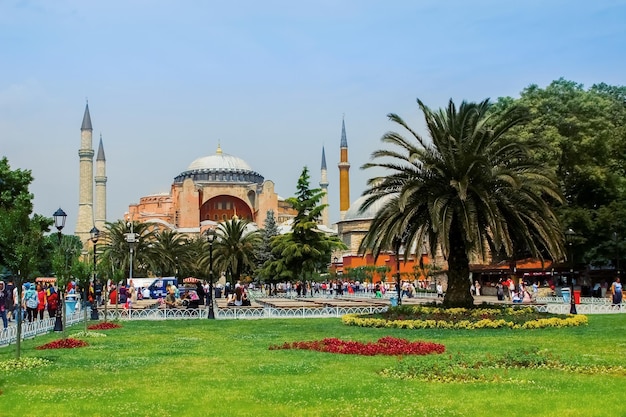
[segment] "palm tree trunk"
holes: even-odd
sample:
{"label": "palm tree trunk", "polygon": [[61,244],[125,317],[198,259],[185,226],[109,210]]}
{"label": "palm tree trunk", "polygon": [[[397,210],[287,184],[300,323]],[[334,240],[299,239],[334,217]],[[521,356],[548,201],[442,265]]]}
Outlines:
{"label": "palm tree trunk", "polygon": [[472,296],[470,292],[469,263],[466,246],[463,239],[457,222],[453,220],[450,230],[450,250],[448,262],[448,284],[443,303],[444,307],[457,307],[472,308],[474,305]]}

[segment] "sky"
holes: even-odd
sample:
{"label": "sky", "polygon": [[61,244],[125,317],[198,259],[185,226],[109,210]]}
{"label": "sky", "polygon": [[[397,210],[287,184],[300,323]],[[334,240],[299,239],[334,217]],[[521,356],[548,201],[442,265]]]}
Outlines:
{"label": "sky", "polygon": [[450,99],[459,102],[518,95],[532,83],[542,87],[561,77],[588,86],[601,82],[623,86],[626,82],[626,1],[531,1],[353,0],[283,1],[121,0],[0,0],[0,157],[7,156],[11,168],[32,170],[35,213],[50,216],[61,206],[68,215],[65,232],[74,233],[78,209],[80,128],[87,99],[92,121],[95,152],[101,134],[107,161],[107,221],[117,221],[139,197],[169,191],[174,178],[197,158],[215,153],[219,142],[223,152],[242,158],[256,171],[275,183],[276,192],[283,198],[293,196],[303,166],[309,167],[312,187],[319,187],[322,146],[328,165],[330,221],[339,221],[338,163],[342,120],[345,120],[349,154],[352,202],[364,192],[367,180],[381,173],[361,169],[375,150],[385,147],[379,140],[387,130],[408,134],[386,118],[395,112],[420,133],[424,128],[416,102],[417,97],[433,109],[445,106]]}

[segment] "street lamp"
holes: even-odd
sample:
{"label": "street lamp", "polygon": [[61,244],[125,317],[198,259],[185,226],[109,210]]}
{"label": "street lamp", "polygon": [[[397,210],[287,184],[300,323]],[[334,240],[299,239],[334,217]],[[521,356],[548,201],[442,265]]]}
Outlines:
{"label": "street lamp", "polygon": [[616,274],[618,278],[620,275],[620,261],[619,256],[620,258],[619,245],[619,241],[618,239],[619,237],[617,232],[613,232],[613,236],[615,241],[616,257]]}
{"label": "street lamp", "polygon": [[[64,228],[67,215],[60,207],[53,215],[55,227],[57,229],[57,233],[59,246],[59,250],[61,250],[62,234],[62,229]],[[55,320],[54,331],[63,331],[62,312],[64,306],[62,294],[59,290],[60,289],[59,282],[57,276],[57,289],[59,296],[58,307],[55,316]]]}
{"label": "street lamp", "polygon": [[134,249],[137,243],[137,236],[133,230],[133,223],[132,218],[131,221],[127,223],[130,228],[130,233],[125,234],[125,239],[129,247],[130,256],[129,259],[129,279],[126,285],[129,286],[133,278],[133,257]]}
{"label": "street lamp", "polygon": [[97,303],[95,295],[96,278],[97,274],[96,270],[97,262],[96,254],[97,254],[96,248],[100,233],[100,232],[95,226],[90,230],[91,239],[93,246],[93,260],[94,264],[93,275],[93,282],[92,280],[94,292],[92,301],[91,316],[91,320],[98,320],[99,316],[97,308]]}
{"label": "street lamp", "polygon": [[207,299],[208,309],[208,319],[215,319],[214,311],[213,298],[213,244],[216,238],[216,231],[213,229],[208,229],[205,233],[206,238],[209,245],[209,291]]}
{"label": "street lamp", "polygon": [[404,236],[395,236],[393,243],[395,251],[396,264],[397,280],[396,284],[397,288],[397,302],[399,306],[401,303],[401,287],[402,287],[400,271],[400,249],[403,244],[405,240]]}
{"label": "street lamp", "polygon": [[565,232],[565,239],[568,246],[570,265],[569,283],[570,291],[570,314],[577,314],[574,296],[574,287],[573,280],[574,270],[573,247],[573,241],[576,233],[570,228]]}

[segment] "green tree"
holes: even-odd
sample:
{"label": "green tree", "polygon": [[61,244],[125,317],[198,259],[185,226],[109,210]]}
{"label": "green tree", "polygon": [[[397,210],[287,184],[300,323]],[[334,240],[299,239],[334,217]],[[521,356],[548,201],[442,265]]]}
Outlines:
{"label": "green tree", "polygon": [[184,235],[175,231],[167,230],[163,230],[155,234],[155,239],[148,248],[150,255],[150,270],[157,276],[175,276],[178,267],[177,263],[178,259],[185,259],[185,253],[187,252],[189,239]]}
{"label": "green tree", "polygon": [[258,247],[256,256],[259,276],[263,281],[271,282],[271,276],[265,276],[263,267],[267,263],[269,263],[275,260],[275,258],[271,250],[271,243],[273,238],[279,235],[278,227],[276,221],[273,210],[268,210],[266,218],[264,223],[264,227],[261,231],[261,241]]}
{"label": "green tree", "polygon": [[[7,157],[3,157],[0,161],[0,265],[14,276],[14,282],[18,289],[18,298],[21,299],[23,281],[35,278],[38,272],[39,260],[46,257],[49,249],[44,238],[44,233],[48,232],[53,220],[37,214],[32,214],[33,209],[32,202],[33,196],[28,190],[33,178],[30,170],[11,170]],[[18,314],[17,329],[16,356],[19,360],[21,352],[21,337],[22,323]]]}
{"label": "green tree", "polygon": [[92,277],[93,265],[92,263],[86,260],[78,260],[72,264],[72,275],[76,281],[77,287],[81,289],[82,299],[78,303],[82,302],[82,306],[84,326],[84,332],[87,332],[87,309],[90,278]]}
{"label": "green tree", "polygon": [[271,242],[272,252],[275,260],[266,263],[263,269],[263,275],[274,280],[284,279],[293,280],[309,280],[314,274],[326,270],[333,250],[345,249],[345,245],[335,236],[328,236],[317,228],[318,221],[326,205],[319,203],[325,193],[320,189],[311,189],[308,168],[304,167],[298,181],[296,196],[286,200],[297,212],[292,225],[292,231],[283,235],[275,236]]}
{"label": "green tree", "polygon": [[581,84],[559,78],[544,88],[532,85],[522,91],[518,99],[507,97],[498,99],[496,107],[501,110],[520,106],[526,108],[530,116],[529,122],[512,128],[510,134],[531,142],[540,140],[545,145],[532,151],[534,157],[557,173],[561,190],[567,203],[556,210],[565,229],[571,227],[581,239],[574,249],[578,252],[574,258],[598,265],[605,264],[608,259],[615,259],[617,251],[611,251],[607,244],[613,239],[613,232],[619,237],[618,242],[623,245],[626,233],[621,209],[602,213],[603,208],[613,207],[626,199],[626,92],[626,88],[597,84],[586,90]]}
{"label": "green tree", "polygon": [[551,204],[560,202],[561,198],[552,173],[530,156],[528,145],[507,134],[512,127],[522,122],[522,114],[516,108],[500,113],[490,113],[489,100],[478,103],[463,102],[458,108],[451,100],[447,108],[433,112],[418,99],[419,108],[424,114],[430,142],[413,130],[395,113],[388,117],[411,134],[409,139],[395,132],[385,133],[382,142],[396,147],[392,150],[377,150],[372,155],[372,161],[362,168],[383,168],[386,175],[370,179],[363,210],[384,197],[384,205],[376,215],[361,245],[360,252],[371,251],[376,258],[383,251],[393,250],[407,258],[411,247],[419,247],[425,240],[430,246],[430,253],[436,253],[438,245],[449,263],[448,288],[444,302],[446,306],[472,307],[473,301],[469,289],[469,263],[471,258],[485,259],[489,251],[502,251],[510,256],[520,246],[537,256],[549,256],[557,260],[563,255],[563,237],[561,227]]}
{"label": "green tree", "polygon": [[[105,226],[105,230],[101,231],[100,239],[98,245],[102,252],[98,259],[102,262],[105,269],[111,268],[112,272],[118,269],[124,271],[127,275],[130,271],[130,262],[131,254],[129,245],[126,239],[131,230],[131,226],[122,220],[114,222],[107,222]],[[160,262],[158,259],[159,254],[153,250],[157,229],[152,225],[147,223],[133,222],[132,227],[133,232],[136,236],[136,243],[132,255],[132,276],[137,278],[140,270],[142,275],[147,273],[150,268]]]}
{"label": "green tree", "polygon": [[[248,221],[236,218],[220,223],[217,228],[217,236],[219,237],[214,244],[214,263],[221,271],[230,271],[231,284],[235,284],[236,281],[240,279],[243,273],[248,272],[255,268],[256,264],[255,256],[258,247],[261,242],[261,234],[259,230],[252,230]],[[206,252],[208,257],[208,242]]]}

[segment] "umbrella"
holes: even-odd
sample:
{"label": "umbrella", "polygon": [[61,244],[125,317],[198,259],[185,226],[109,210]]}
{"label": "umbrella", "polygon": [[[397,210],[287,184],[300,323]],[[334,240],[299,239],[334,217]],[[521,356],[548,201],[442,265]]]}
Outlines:
{"label": "umbrella", "polygon": [[186,277],[188,278],[184,278],[183,281],[185,283],[196,283],[201,281],[197,278],[193,277]]}
{"label": "umbrella", "polygon": [[35,281],[37,282],[46,283],[54,283],[56,282],[56,278],[52,277],[37,277]]}

